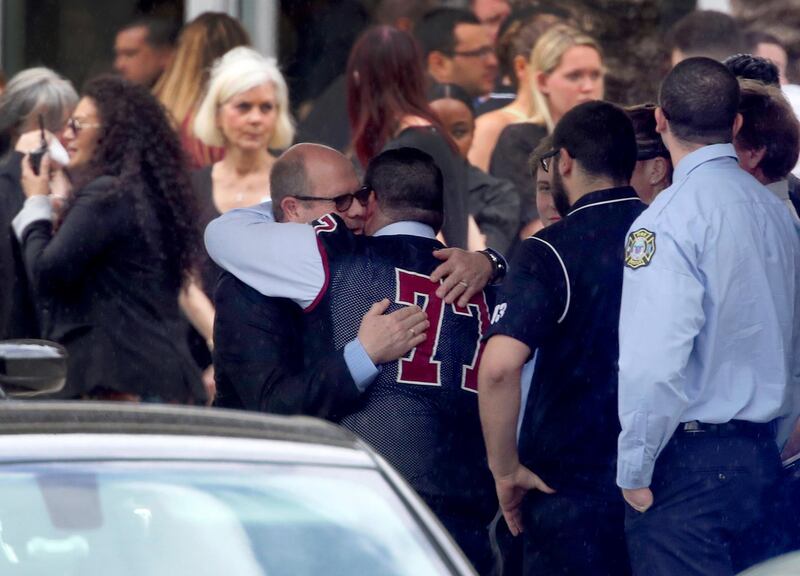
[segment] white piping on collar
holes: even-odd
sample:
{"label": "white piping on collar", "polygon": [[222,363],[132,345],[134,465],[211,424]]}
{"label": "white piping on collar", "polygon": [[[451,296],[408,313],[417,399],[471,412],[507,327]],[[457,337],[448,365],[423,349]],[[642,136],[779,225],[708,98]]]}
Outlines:
{"label": "white piping on collar", "polygon": [[640,201],[639,196],[635,197],[631,197],[612,200],[597,202],[588,204],[580,207],[568,213],[567,216],[569,216],[586,208],[601,205],[634,200]]}
{"label": "white piping on collar", "polygon": [[570,279],[564,262],[560,255],[552,244],[536,236],[532,236],[529,238],[543,243],[552,250],[559,262],[564,273],[566,281],[566,302],[564,310],[557,322],[560,324],[565,318],[568,312],[570,306],[571,296]]}

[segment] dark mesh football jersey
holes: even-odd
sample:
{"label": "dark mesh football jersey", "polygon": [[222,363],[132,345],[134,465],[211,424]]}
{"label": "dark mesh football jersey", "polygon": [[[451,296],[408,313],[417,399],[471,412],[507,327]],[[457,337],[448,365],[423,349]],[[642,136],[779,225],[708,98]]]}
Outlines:
{"label": "dark mesh football jersey", "polygon": [[362,318],[373,303],[387,297],[392,302],[388,313],[414,303],[426,311],[430,324],[426,341],[400,360],[383,365],[376,379],[363,395],[358,409],[339,422],[372,445],[423,496],[449,499],[481,500],[493,507],[494,485],[488,469],[479,420],[477,396],[477,373],[482,337],[489,327],[488,303],[486,293],[477,294],[466,308],[446,304],[433,293],[438,286],[428,278],[439,263],[431,253],[443,245],[434,239],[408,235],[354,236],[337,216],[326,215],[314,224],[326,270],[326,285],[306,316],[306,358],[312,358],[343,346],[356,337]]}

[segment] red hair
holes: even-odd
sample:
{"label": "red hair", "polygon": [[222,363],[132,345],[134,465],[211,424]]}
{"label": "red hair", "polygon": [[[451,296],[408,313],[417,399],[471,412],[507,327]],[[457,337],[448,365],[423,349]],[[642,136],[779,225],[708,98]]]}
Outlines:
{"label": "red hair", "polygon": [[426,96],[426,78],[423,67],[421,51],[413,37],[406,32],[387,26],[378,26],[369,29],[362,34],[351,51],[347,67],[347,104],[354,149],[360,162],[365,166],[373,156],[379,153],[396,132],[403,116],[416,116],[428,121],[451,146],[455,150],[455,145],[428,103]]}

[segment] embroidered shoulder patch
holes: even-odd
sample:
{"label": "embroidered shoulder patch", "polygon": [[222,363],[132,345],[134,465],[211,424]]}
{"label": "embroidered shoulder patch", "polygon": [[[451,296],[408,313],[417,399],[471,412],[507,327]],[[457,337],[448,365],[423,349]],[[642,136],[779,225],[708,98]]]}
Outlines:
{"label": "embroidered shoulder patch", "polygon": [[632,269],[637,269],[646,266],[651,262],[656,250],[655,233],[646,229],[642,228],[629,234],[626,244],[625,251],[625,265]]}

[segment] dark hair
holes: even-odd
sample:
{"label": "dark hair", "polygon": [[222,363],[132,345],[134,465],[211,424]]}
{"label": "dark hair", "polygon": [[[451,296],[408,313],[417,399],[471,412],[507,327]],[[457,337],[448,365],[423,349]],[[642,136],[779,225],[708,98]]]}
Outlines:
{"label": "dark hair", "polygon": [[134,20],[122,27],[119,32],[141,27],[147,29],[147,35],[146,42],[153,47],[161,49],[175,47],[180,30],[180,26],[174,21],[161,18],[146,17]]}
{"label": "dark hair", "polygon": [[442,99],[454,99],[464,104],[469,109],[474,117],[475,114],[473,99],[462,87],[456,84],[446,83],[432,83],[427,92],[427,98],[428,102],[433,102]]}
{"label": "dark hair", "polygon": [[698,57],[684,60],[673,68],[662,83],[659,96],[659,102],[665,117],[669,122],[671,132],[678,138],[686,142],[700,144],[728,143],[732,141],[732,127],[737,113],[739,100],[739,85],[735,77],[723,64],[709,58]]}
{"label": "dark hair", "polygon": [[[90,180],[104,175],[113,177],[115,181],[108,193],[110,197],[130,202],[145,235],[144,240],[150,243],[162,259],[170,282],[176,286],[180,286],[193,269],[200,246],[200,233],[197,227],[198,211],[179,139],[172,128],[163,108],[147,88],[129,82],[117,76],[101,76],[87,82],[82,95],[90,99],[97,109],[101,125],[98,141],[85,175],[78,184],[83,186]],[[152,227],[144,224],[155,219],[159,222],[159,237],[152,237],[148,232]]]}
{"label": "dark hair", "polygon": [[748,150],[766,149],[759,166],[765,176],[772,182],[785,178],[796,165],[800,151],[800,126],[791,106],[777,87],[769,86],[750,80],[740,80],[741,92],[739,110],[743,118],[742,126],[736,137],[736,144]]}
{"label": "dark hair", "polygon": [[460,24],[480,25],[478,18],[471,12],[466,10],[453,8],[439,8],[428,12],[416,26],[414,32],[416,38],[419,42],[426,57],[432,52],[437,51],[452,57],[456,45],[455,32],[456,26]]}
{"label": "dark hair", "polygon": [[661,135],[657,132],[656,127],[655,113],[656,105],[649,103],[625,108],[625,111],[632,123],[634,130],[638,151],[637,160],[645,160],[658,157],[670,159],[670,154],[663,142]]}
{"label": "dark hair", "polygon": [[603,101],[592,101],[578,105],[565,114],[556,125],[553,134],[553,148],[565,148],[569,155],[577,161],[585,172],[592,176],[603,176],[611,178],[614,182],[628,184],[637,161],[637,151],[636,140],[632,123],[623,110],[617,106]]}
{"label": "dark hair", "polygon": [[739,26],[732,17],[722,12],[708,10],[692,11],[674,24],[667,36],[667,44],[670,52],[676,49],[680,50],[686,57],[703,56],[721,61],[730,55],[746,51],[745,40]]}
{"label": "dark hair", "polygon": [[753,54],[737,54],[724,59],[723,64],[738,78],[743,78],[758,81],[764,84],[779,86],[779,69],[773,62],[765,58],[752,55]]}
{"label": "dark hair", "polygon": [[281,206],[282,199],[291,196],[311,196],[310,182],[304,156],[300,154],[284,154],[273,164],[270,174],[270,193],[272,200],[272,209],[274,217],[277,222],[283,222],[286,218]]}
{"label": "dark hair", "polygon": [[518,56],[523,56],[527,61],[537,41],[553,24],[553,18],[566,22],[571,18],[568,10],[546,4],[532,6],[528,6],[513,11],[500,26],[496,43],[496,51],[499,67],[500,76],[509,78],[514,89],[518,88],[518,82],[514,67],[514,59]]}
{"label": "dark hair", "polygon": [[375,192],[376,198],[381,210],[395,221],[410,220],[429,225],[438,233],[443,221],[443,175],[431,156],[415,148],[402,147],[382,152],[373,158],[367,167],[363,183]]}
{"label": "dark hair", "polygon": [[405,115],[417,116],[429,122],[455,151],[456,146],[427,102],[425,92],[426,80],[418,47],[412,36],[405,32],[386,26],[372,27],[363,33],[351,51],[346,72],[348,112],[353,141],[353,147],[359,160],[366,165],[370,158],[381,151],[397,130],[401,118]]}

